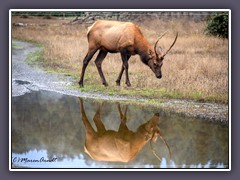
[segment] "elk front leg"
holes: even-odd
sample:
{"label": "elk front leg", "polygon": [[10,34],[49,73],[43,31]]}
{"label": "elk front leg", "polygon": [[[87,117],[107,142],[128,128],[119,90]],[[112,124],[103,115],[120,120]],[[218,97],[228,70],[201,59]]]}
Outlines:
{"label": "elk front leg", "polygon": [[125,82],[128,87],[132,86],[131,85],[129,78],[128,71],[128,61],[130,57],[129,54],[128,56],[126,51],[121,51],[121,55],[123,63],[122,69],[116,82],[117,82],[117,86],[119,81],[119,86],[120,84],[121,78],[124,70],[125,70],[126,78],[126,82]]}
{"label": "elk front leg", "polygon": [[100,51],[95,61],[96,66],[98,70],[98,72],[101,78],[102,82],[102,83],[104,86],[108,86],[108,84],[105,79],[104,74],[103,75],[101,64],[102,66],[102,61],[103,61],[107,54],[107,51],[101,50]]}
{"label": "elk front leg", "polygon": [[122,75],[124,71],[124,66],[122,64],[122,67],[118,77],[116,81],[116,85],[119,86],[120,86],[120,82],[122,77]]}

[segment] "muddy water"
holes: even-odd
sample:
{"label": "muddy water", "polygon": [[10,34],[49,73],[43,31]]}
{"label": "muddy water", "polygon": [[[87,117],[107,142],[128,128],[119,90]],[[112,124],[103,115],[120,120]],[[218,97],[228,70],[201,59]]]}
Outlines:
{"label": "muddy water", "polygon": [[[88,99],[82,99],[47,91],[33,91],[24,95],[18,96],[12,98],[12,119],[11,123],[12,157],[12,161],[13,167],[50,168],[228,168],[229,139],[228,134],[228,126],[209,122],[205,120],[182,117],[175,114],[166,113],[160,109],[156,109],[116,103],[117,102],[99,102]],[[159,132],[162,139],[159,136],[156,142],[150,140],[153,136],[154,132]],[[151,121],[151,126],[146,124]]]}

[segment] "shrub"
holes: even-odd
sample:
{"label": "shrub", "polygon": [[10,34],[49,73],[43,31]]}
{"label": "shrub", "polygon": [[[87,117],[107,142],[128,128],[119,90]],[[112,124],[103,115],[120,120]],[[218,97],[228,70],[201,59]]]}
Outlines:
{"label": "shrub", "polygon": [[224,38],[228,38],[228,12],[217,12],[212,15],[211,14],[207,20],[206,34],[220,37]]}

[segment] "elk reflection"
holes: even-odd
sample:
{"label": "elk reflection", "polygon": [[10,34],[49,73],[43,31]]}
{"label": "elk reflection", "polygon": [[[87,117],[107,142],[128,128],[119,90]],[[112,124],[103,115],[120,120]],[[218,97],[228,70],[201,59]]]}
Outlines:
{"label": "elk reflection", "polygon": [[[97,128],[96,132],[93,127],[92,127],[86,115],[82,99],[79,98],[80,102],[80,110],[82,114],[82,120],[86,129],[86,139],[84,148],[86,153],[93,159],[99,161],[128,162],[133,159],[144,146],[144,145],[150,141],[156,141],[160,134],[160,130],[159,126],[157,122],[159,119],[159,114],[157,113],[150,119],[145,123],[141,125],[137,128],[136,132],[129,130],[126,124],[127,118],[126,119],[127,110],[127,106],[123,112],[119,104],[117,104],[118,109],[120,118],[120,123],[119,128],[117,132],[112,130],[106,130],[104,125],[102,122],[100,115],[103,105],[99,105],[99,106],[93,118],[93,120]],[[160,136],[162,140],[166,143],[164,139]],[[169,148],[167,144],[165,145]]]}

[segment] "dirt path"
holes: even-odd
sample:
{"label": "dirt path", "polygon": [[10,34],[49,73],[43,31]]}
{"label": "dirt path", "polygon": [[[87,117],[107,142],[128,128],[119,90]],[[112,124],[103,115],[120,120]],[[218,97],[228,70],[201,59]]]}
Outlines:
{"label": "dirt path", "polygon": [[75,90],[67,87],[75,83],[75,80],[68,76],[47,73],[40,69],[34,68],[29,65],[25,62],[29,54],[39,51],[39,48],[32,44],[26,42],[22,42],[14,40],[13,42],[14,46],[12,49],[12,96],[19,96],[34,90],[44,90],[53,91],[68,95],[86,97],[90,97],[104,99],[109,100],[107,99],[116,100],[126,100],[127,98],[115,96],[108,96],[98,93],[93,93],[95,94],[83,92],[79,90]]}
{"label": "dirt path", "polygon": [[[14,40],[13,43],[14,45],[12,49],[12,96],[19,96],[32,91],[41,90],[45,90],[57,92],[68,95],[95,98],[99,99],[120,101],[124,100],[133,101],[139,101],[143,102],[147,100],[143,99],[131,98],[128,97],[115,95],[113,96],[106,95],[99,93],[92,93],[82,92],[79,90],[72,89],[67,87],[73,83],[77,83],[72,78],[67,76],[47,73],[39,69],[34,68],[27,64],[25,61],[30,53],[33,53],[39,50],[39,48],[32,44],[18,41]],[[226,105],[211,103],[200,103],[192,101],[182,100],[175,100],[170,99],[160,103],[159,106],[164,109],[183,114],[188,116],[195,117],[203,118],[214,121],[228,122],[228,106]]]}

